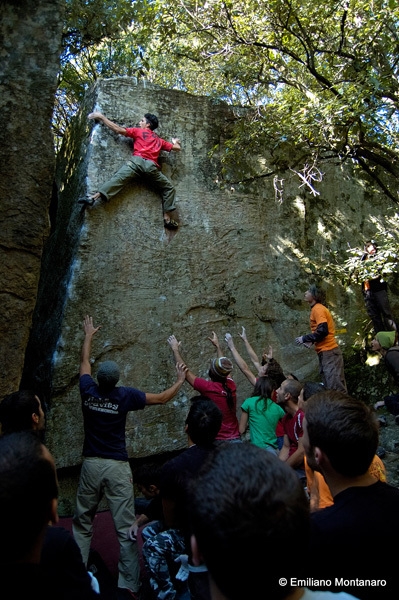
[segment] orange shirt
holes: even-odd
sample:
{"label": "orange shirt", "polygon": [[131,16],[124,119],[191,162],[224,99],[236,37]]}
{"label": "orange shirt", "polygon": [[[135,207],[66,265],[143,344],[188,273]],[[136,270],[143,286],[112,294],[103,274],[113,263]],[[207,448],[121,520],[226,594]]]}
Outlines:
{"label": "orange shirt", "polygon": [[330,350],[338,347],[338,344],[335,338],[335,323],[329,310],[323,304],[317,303],[311,308],[310,317],[310,324],[311,332],[314,333],[320,323],[327,323],[328,335],[319,342],[315,343],[315,350],[318,352]]}
{"label": "orange shirt", "polygon": [[[305,468],[308,493],[310,497],[310,508],[311,512],[328,507],[334,503],[330,490],[322,474],[311,469],[307,463],[306,456],[305,457]],[[384,464],[376,454],[367,472],[382,482],[386,482],[386,470]]]}

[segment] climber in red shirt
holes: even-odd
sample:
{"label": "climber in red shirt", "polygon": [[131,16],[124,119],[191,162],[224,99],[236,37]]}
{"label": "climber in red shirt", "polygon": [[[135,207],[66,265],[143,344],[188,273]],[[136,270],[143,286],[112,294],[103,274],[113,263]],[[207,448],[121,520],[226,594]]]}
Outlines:
{"label": "climber in red shirt", "polygon": [[134,146],[132,156],[129,161],[118,170],[108,181],[101,185],[97,193],[87,199],[78,201],[92,206],[96,200],[101,198],[108,201],[116,195],[130,181],[140,178],[152,181],[162,197],[164,225],[166,229],[178,229],[178,223],[169,214],[175,210],[175,188],[171,182],[161,171],[158,162],[161,151],[181,151],[180,140],[174,137],[170,143],[159,137],[154,131],[158,126],[158,119],[154,114],[146,113],[141,119],[138,127],[122,127],[111,121],[99,112],[89,113],[88,118],[101,122],[114,132],[134,140]]}

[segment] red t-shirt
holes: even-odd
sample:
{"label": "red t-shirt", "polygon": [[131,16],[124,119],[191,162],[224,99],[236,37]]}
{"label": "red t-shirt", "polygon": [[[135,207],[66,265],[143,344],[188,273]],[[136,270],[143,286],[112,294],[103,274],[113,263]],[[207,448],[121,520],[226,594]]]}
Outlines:
{"label": "red t-shirt", "polygon": [[297,450],[298,446],[298,442],[299,438],[303,436],[303,424],[304,412],[299,408],[294,417],[287,413],[282,419],[282,424],[284,429],[284,433],[288,436],[290,442],[289,457]]}
{"label": "red t-shirt", "polygon": [[227,394],[222,384],[219,382],[210,381],[197,377],[194,381],[193,388],[201,394],[214,402],[218,406],[222,413],[222,424],[216,440],[239,439],[240,437],[238,420],[236,414],[236,383],[230,378],[226,379],[227,387],[231,390],[234,404],[234,408],[230,409],[227,403]]}
{"label": "red t-shirt", "polygon": [[[282,422],[283,416],[278,422],[276,428],[276,435],[277,437],[281,437],[284,436],[284,428],[282,424]],[[272,393],[271,399],[275,402],[277,403],[277,395],[276,390],[273,390]]]}
{"label": "red t-shirt", "polygon": [[173,143],[165,141],[161,138],[153,131],[147,128],[126,128],[126,137],[132,138],[134,141],[133,156],[139,156],[147,160],[154,162],[159,169],[160,167],[157,161],[160,153],[163,150],[170,152],[173,147]]}

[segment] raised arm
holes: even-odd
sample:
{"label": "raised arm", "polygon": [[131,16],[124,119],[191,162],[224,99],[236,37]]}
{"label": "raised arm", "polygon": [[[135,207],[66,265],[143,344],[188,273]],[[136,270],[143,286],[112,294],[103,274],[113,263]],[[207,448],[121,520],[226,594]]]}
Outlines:
{"label": "raised arm", "polygon": [[242,327],[242,332],[239,334],[242,339],[244,342],[249,356],[254,365],[258,372],[260,370],[261,364],[258,357],[256,353],[247,339],[245,327]]}
{"label": "raised arm", "polygon": [[[180,348],[181,342],[179,342],[173,334],[167,340],[173,352],[174,358],[176,362],[184,363],[180,353]],[[186,367],[186,372],[185,376],[187,381],[190,385],[193,385],[196,375]]]}
{"label": "raised arm", "polygon": [[88,115],[88,119],[94,119],[100,121],[110,129],[114,132],[121,135],[126,135],[126,128],[120,126],[110,120],[103,115],[102,113],[98,112],[93,112]]}
{"label": "raised arm", "polygon": [[83,323],[83,327],[85,334],[84,340],[81,351],[80,374],[81,376],[86,374],[91,375],[90,352],[91,354],[92,338],[102,326],[94,327],[93,324],[93,318],[87,315],[84,319]]}
{"label": "raised arm", "polygon": [[208,338],[216,349],[218,358],[222,357],[223,355],[223,353],[220,346],[217,334],[213,331],[211,337],[208,337]]}
{"label": "raised arm", "polygon": [[230,350],[237,365],[244,375],[245,375],[252,385],[255,385],[256,381],[256,378],[249,368],[247,364],[244,360],[240,355],[235,347],[232,337],[230,333],[226,333],[225,340]]}
{"label": "raised arm", "polygon": [[262,355],[262,366],[265,364],[273,362],[273,350],[272,346],[269,346],[268,352],[264,351]]}
{"label": "raised arm", "polygon": [[165,404],[175,396],[183,384],[186,379],[186,374],[187,368],[184,363],[177,363],[176,366],[177,376],[177,380],[171,387],[164,391],[157,394],[149,393],[145,393],[146,399],[146,404],[148,405]]}

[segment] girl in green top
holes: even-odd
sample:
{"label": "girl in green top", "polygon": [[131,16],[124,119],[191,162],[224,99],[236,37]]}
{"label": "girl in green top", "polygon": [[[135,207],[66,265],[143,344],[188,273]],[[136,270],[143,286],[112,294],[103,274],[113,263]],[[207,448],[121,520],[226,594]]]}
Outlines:
{"label": "girl in green top", "polygon": [[275,402],[271,398],[274,387],[273,382],[266,375],[257,379],[252,396],[243,401],[241,408],[242,411],[239,426],[240,435],[244,434],[249,425],[250,442],[255,445],[277,453],[277,446],[276,429],[277,423],[285,414],[284,410]]}

